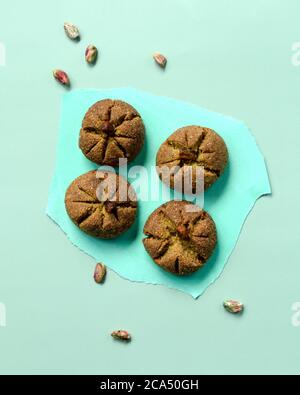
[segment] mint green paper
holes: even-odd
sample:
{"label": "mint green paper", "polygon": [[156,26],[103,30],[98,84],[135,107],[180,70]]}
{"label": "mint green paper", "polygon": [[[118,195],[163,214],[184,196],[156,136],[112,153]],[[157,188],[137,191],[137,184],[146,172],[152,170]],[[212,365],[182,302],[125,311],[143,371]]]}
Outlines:
{"label": "mint green paper", "polygon": [[[101,261],[120,275],[130,280],[154,284],[162,284],[189,293],[195,298],[202,294],[208,286],[214,282],[221,273],[236,243],[243,224],[258,197],[271,192],[264,159],[246,125],[239,121],[187,103],[164,97],[157,96],[130,88],[121,88],[108,90],[78,90],[65,94],[62,100],[61,117],[55,174],[50,189],[47,213],[64,231],[72,243],[91,256],[97,261]],[[129,231],[117,239],[111,240],[96,239],[81,232],[71,221],[65,212],[64,197],[66,189],[73,179],[97,166],[85,158],[78,147],[78,139],[81,122],[86,111],[93,103],[104,98],[120,99],[130,103],[140,112],[146,127],[146,143],[143,151],[129,167],[140,164],[148,169],[155,165],[155,158],[158,147],[174,130],[185,125],[196,124],[212,128],[224,138],[229,151],[229,165],[219,181],[205,193],[204,206],[216,223],[218,235],[218,244],[214,254],[204,267],[195,274],[185,277],[176,277],[164,271],[154,264],[144,249],[142,242],[143,236],[143,226],[149,214],[165,201],[140,201],[137,221]]]}

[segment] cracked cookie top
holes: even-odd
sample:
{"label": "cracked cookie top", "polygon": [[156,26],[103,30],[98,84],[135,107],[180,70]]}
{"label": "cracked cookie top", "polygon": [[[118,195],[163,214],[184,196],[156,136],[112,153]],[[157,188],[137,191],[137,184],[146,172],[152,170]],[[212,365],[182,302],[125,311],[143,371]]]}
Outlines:
{"label": "cracked cookie top", "polygon": [[215,223],[207,212],[201,209],[196,205],[186,201],[170,201],[157,208],[149,217],[144,226],[144,232],[147,237],[143,241],[144,247],[157,265],[174,274],[181,275],[189,274],[194,272],[204,265],[211,255],[217,243],[217,237]]}
{"label": "cracked cookie top", "polygon": [[82,127],[80,131],[79,146],[85,156],[90,160],[100,165],[119,166],[119,158],[126,158],[130,163],[137,155],[143,147],[145,130],[143,122],[139,113],[129,104],[119,100],[113,100],[107,99],[96,102],[86,113],[82,123]]}
{"label": "cracked cookie top", "polygon": [[135,219],[137,208],[136,195],[131,185],[122,177],[112,172],[96,170],[84,174],[75,179],[68,188],[65,195],[65,204],[67,212],[72,221],[83,231],[92,236],[102,238],[112,238],[116,237],[127,230],[133,223]]}
{"label": "cracked cookie top", "polygon": [[[188,181],[186,193],[194,193],[197,191],[201,192],[205,189],[209,188],[220,176],[224,170],[228,161],[228,152],[224,140],[214,131],[208,128],[197,126],[186,126],[175,131],[160,147],[157,154],[156,161],[157,170],[162,181],[167,182],[171,188],[181,190],[184,186],[184,174],[191,174],[190,178],[187,178]],[[167,181],[164,179],[163,172],[166,171]]]}

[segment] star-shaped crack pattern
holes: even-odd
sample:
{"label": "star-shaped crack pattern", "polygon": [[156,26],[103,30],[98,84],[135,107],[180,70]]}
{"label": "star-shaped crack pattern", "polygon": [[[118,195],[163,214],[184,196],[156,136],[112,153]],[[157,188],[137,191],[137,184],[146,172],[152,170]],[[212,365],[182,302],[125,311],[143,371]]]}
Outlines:
{"label": "star-shaped crack pattern", "polygon": [[113,100],[107,99],[95,103],[87,112],[83,120],[80,133],[79,146],[86,157],[92,161],[98,164],[117,166],[120,158],[126,159],[132,161],[141,149],[144,142],[144,124],[138,112],[130,105],[119,100]]}
{"label": "star-shaped crack pattern", "polygon": [[204,265],[211,255],[215,247],[217,240],[216,228],[214,222],[208,213],[189,202],[185,201],[171,201],[162,205],[151,214],[144,227],[144,232],[147,237],[143,241],[145,248],[154,261],[165,270],[178,275],[184,275],[194,272]]}
{"label": "star-shaped crack pattern", "polygon": [[[184,177],[190,170],[192,184],[190,189],[194,194],[202,181],[205,190],[212,185],[220,176],[223,172],[228,161],[228,152],[224,141],[216,132],[211,129],[198,126],[187,126],[177,130],[161,145],[157,154],[156,163],[159,175],[162,180],[169,183],[171,188],[176,188],[176,185],[184,186]],[[164,174],[171,177],[164,179]],[[204,171],[199,171],[201,167]]]}
{"label": "star-shaped crack pattern", "polygon": [[[130,184],[120,176],[110,172],[91,171],[80,176],[72,182],[67,190],[65,198],[65,203],[67,212],[72,221],[83,231],[93,236],[103,238],[110,238],[115,237],[127,230],[133,223],[136,217],[137,205],[135,192]],[[110,184],[113,188],[109,188]]]}

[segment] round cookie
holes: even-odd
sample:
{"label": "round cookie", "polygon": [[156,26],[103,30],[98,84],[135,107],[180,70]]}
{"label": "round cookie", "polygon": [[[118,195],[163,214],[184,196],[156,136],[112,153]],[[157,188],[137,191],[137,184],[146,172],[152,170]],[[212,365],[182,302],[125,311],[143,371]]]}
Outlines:
{"label": "round cookie", "polygon": [[[182,189],[184,185],[183,179],[185,171],[191,170],[191,178],[192,184],[188,183],[189,190],[185,191],[187,193],[195,193],[198,179],[198,191],[203,192],[203,186],[205,190],[211,186],[222,174],[228,161],[228,152],[224,140],[214,131],[208,128],[197,126],[186,126],[175,131],[159,148],[156,158],[156,162],[157,170],[161,179],[166,182],[163,177],[163,171],[167,170],[167,174],[170,169],[172,174],[167,178],[167,182],[172,189]],[[176,184],[180,187],[176,188]]]}
{"label": "round cookie", "polygon": [[85,115],[82,123],[82,127],[80,131],[79,146],[85,156],[90,160],[100,165],[119,166],[119,158],[126,158],[129,162],[133,160],[140,151],[144,143],[145,128],[139,113],[130,105],[120,100],[105,99],[97,102],[91,106]]}
{"label": "round cookie", "polygon": [[112,172],[96,170],[84,174],[75,179],[68,188],[65,195],[65,204],[67,212],[72,221],[83,231],[92,236],[100,238],[112,238],[116,237],[127,230],[133,223],[135,219],[137,208],[136,195],[131,185],[122,177]]}
{"label": "round cookie", "polygon": [[204,265],[211,255],[217,243],[217,237],[215,224],[209,214],[194,204],[186,201],[170,201],[157,208],[149,217],[146,222],[144,228],[144,232],[147,237],[142,240],[145,248],[156,264],[167,271],[179,275],[186,275],[194,272]]}

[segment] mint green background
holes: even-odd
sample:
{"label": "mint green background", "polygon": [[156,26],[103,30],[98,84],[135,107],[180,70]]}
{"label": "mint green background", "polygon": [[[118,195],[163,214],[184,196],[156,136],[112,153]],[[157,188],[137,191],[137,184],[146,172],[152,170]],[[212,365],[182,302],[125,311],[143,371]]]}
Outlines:
{"label": "mint green background", "polygon": [[[1,192],[0,299],[7,306],[7,328],[0,328],[0,373],[91,373],[98,374],[121,373],[185,374],[218,373],[300,373],[299,360],[300,327],[291,326],[291,304],[300,299],[299,204],[300,139],[299,126],[300,69],[291,65],[291,44],[300,40],[299,1],[263,0],[109,0],[77,2],[71,1],[1,1],[0,16],[0,40],[7,48],[7,66],[0,68]],[[196,301],[186,294],[163,287],[132,283],[109,271],[105,286],[98,286],[91,281],[94,264],[93,260],[76,249],[44,214],[49,186],[54,167],[60,99],[64,89],[52,81],[51,70],[56,67],[68,70],[75,88],[103,88],[130,86],[188,101],[242,120],[251,128],[267,160],[274,195],[260,199],[247,220],[237,246],[220,279]],[[223,311],[221,303],[226,296],[243,300],[247,307],[244,316],[234,317]],[[91,41],[102,50],[97,67],[89,68],[82,60],[84,49]],[[62,25],[65,20],[75,21],[82,30],[82,42],[74,44],[64,36]],[[130,345],[115,343],[108,335],[111,330],[119,327],[129,329],[135,338]],[[152,64],[151,53],[157,49],[168,55],[169,63],[164,73]]]}

